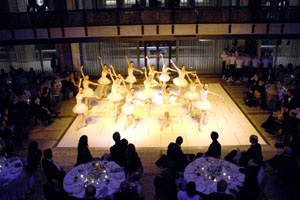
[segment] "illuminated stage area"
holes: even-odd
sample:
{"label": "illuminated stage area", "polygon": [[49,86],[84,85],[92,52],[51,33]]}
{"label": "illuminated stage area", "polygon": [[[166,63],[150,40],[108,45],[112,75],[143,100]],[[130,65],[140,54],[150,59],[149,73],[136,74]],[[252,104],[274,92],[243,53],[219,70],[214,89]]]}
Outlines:
{"label": "illuminated stage area", "polygon": [[[191,147],[208,146],[211,142],[210,135],[211,131],[215,131],[219,133],[219,142],[223,145],[249,145],[249,136],[253,134],[258,135],[260,144],[265,144],[265,142],[250,122],[233,101],[220,84],[209,84],[209,90],[221,95],[225,98],[224,102],[218,97],[212,95],[208,95],[208,99],[212,104],[212,108],[208,113],[208,121],[206,127],[205,125],[200,133],[198,130],[198,118],[192,118],[188,115],[185,101],[183,100],[178,103],[175,102],[176,98],[171,99],[175,109],[170,113],[171,119],[171,125],[162,131],[160,129],[163,116],[159,106],[162,103],[161,90],[156,88],[156,93],[153,99],[154,105],[149,114],[147,112],[146,105],[137,101],[136,117],[138,121],[136,129],[132,125],[125,130],[126,116],[121,113],[117,122],[114,122],[114,113],[113,104],[106,99],[99,101],[92,101],[91,109],[87,115],[87,127],[76,130],[78,120],[77,116],[62,138],[57,147],[77,147],[78,141],[81,135],[87,135],[89,139],[89,147],[107,148],[113,145],[112,134],[116,131],[120,132],[122,138],[126,138],[129,142],[135,144],[136,147],[165,147],[179,136],[182,136],[184,141],[182,146],[187,147]],[[137,86],[136,95],[141,98],[142,85]],[[175,92],[175,88],[170,92]],[[198,111],[197,115],[201,114]]]}

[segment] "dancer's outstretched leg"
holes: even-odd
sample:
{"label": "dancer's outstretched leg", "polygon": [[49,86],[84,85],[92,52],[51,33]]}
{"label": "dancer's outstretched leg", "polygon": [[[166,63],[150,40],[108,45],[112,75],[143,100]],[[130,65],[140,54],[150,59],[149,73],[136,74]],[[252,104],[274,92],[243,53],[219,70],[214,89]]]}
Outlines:
{"label": "dancer's outstretched leg", "polygon": [[103,95],[104,85],[100,85],[100,90],[99,95],[100,99]]}
{"label": "dancer's outstretched leg", "polygon": [[115,115],[115,124],[117,122],[118,118],[118,102],[116,102],[114,103]]}
{"label": "dancer's outstretched leg", "polygon": [[131,83],[129,85],[131,90],[132,86],[133,88],[133,83]]}
{"label": "dancer's outstretched leg", "polygon": [[167,122],[167,113],[164,113],[164,116],[162,124],[160,130],[161,132],[163,130]]}
{"label": "dancer's outstretched leg", "polygon": [[104,98],[108,97],[107,96],[107,86],[104,86]]}
{"label": "dancer's outstretched leg", "polygon": [[205,111],[203,122],[203,125],[206,125],[207,123],[207,111]]}
{"label": "dancer's outstretched leg", "polygon": [[136,119],[133,113],[132,115],[132,119],[134,127],[135,129],[136,127]]}
{"label": "dancer's outstretched leg", "polygon": [[[178,91],[177,96],[180,96],[182,91],[182,87],[178,87]],[[176,102],[178,103],[180,100],[180,98],[177,98]]]}
{"label": "dancer's outstretched leg", "polygon": [[198,128],[198,129],[201,133],[202,129],[203,123],[205,112],[206,111],[202,111],[201,114],[199,121]]}

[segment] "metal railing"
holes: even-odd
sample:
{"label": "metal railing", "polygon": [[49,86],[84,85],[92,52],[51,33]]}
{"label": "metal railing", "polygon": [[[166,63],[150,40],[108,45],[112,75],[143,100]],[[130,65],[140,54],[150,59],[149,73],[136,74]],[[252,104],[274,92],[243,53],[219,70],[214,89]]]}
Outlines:
{"label": "metal railing", "polygon": [[111,9],[89,10],[59,11],[54,11],[30,13],[4,13],[0,14],[0,29],[40,28],[67,27],[79,27],[113,25],[136,25],[159,24],[189,24],[224,23],[300,23],[300,7],[296,6],[290,7],[280,7],[269,6],[265,7],[257,7],[253,8],[249,7],[209,7],[183,8],[137,9],[132,8],[128,9]]}

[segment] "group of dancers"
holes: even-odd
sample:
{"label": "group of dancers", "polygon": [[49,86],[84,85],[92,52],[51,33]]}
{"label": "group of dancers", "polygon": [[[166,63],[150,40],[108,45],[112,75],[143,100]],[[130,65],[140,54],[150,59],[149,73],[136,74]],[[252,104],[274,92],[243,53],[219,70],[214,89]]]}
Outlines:
{"label": "group of dancers", "polygon": [[[126,59],[128,66],[128,76],[124,79],[121,74],[117,74],[112,64],[108,67],[105,63],[104,65],[101,57],[99,56],[100,63],[102,70],[102,74],[97,83],[90,81],[89,76],[84,74],[83,70],[83,66],[81,66],[82,79],[81,77],[78,85],[79,91],[76,97],[76,104],[73,109],[73,112],[79,115],[79,121],[77,125],[77,129],[81,128],[86,126],[85,114],[89,109],[89,99],[94,98],[99,100],[102,98],[106,98],[114,104],[115,118],[115,122],[117,122],[120,113],[119,108],[122,102],[125,98],[125,102],[122,107],[122,113],[126,115],[126,120],[125,129],[133,124],[136,128],[136,120],[135,116],[136,108],[135,101],[139,101],[143,103],[147,106],[147,112],[149,113],[153,106],[152,100],[155,94],[153,87],[161,87],[163,102],[159,107],[163,114],[163,118],[160,130],[162,130],[170,125],[170,112],[177,108],[170,101],[170,97],[177,97],[177,104],[181,98],[187,101],[187,112],[191,117],[195,117],[195,108],[201,110],[201,114],[198,123],[198,128],[200,132],[203,126],[207,124],[207,111],[212,108],[211,103],[207,100],[208,93],[219,97],[224,101],[223,97],[215,93],[208,90],[208,83],[202,84],[196,72],[197,71],[186,71],[184,65],[179,68],[171,61],[173,68],[168,67],[168,63],[164,61],[163,55],[161,53],[161,58],[163,65],[161,72],[155,70],[155,65],[150,66],[149,58],[146,57],[148,65],[148,74],[147,71],[147,66],[143,68],[144,72],[141,70],[134,67],[134,63],[129,61],[126,55]],[[144,89],[142,93],[143,98],[136,97],[133,85],[137,81],[134,75],[134,71],[144,74],[145,78],[144,85]],[[171,92],[171,88],[167,83],[170,79],[170,71],[177,72],[179,77],[173,79],[173,83],[179,88],[177,94]],[[189,91],[182,95],[182,89],[188,85],[188,81],[190,82]],[[98,86],[95,91],[89,87],[90,84]],[[112,83],[110,94],[107,94],[108,86]],[[196,91],[198,86],[200,89],[200,93]],[[106,76],[110,76],[111,80]],[[189,81],[184,78],[187,77]],[[125,84],[128,83],[129,87]],[[83,101],[85,98],[85,104]]]}

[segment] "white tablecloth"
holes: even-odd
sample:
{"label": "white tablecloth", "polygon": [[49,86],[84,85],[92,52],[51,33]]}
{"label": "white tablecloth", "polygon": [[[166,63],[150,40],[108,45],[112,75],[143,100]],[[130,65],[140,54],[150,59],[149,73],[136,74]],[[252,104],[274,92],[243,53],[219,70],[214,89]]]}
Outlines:
{"label": "white tablecloth", "polygon": [[[125,173],[123,169],[119,165],[114,162],[108,161],[97,161],[86,164],[82,164],[74,168],[67,173],[64,179],[64,190],[69,193],[73,196],[77,198],[83,198],[85,195],[85,186],[92,184],[97,188],[96,195],[97,198],[103,198],[107,196],[112,197],[115,192],[120,188],[120,183],[125,180]],[[105,172],[103,175],[103,180],[97,181],[90,179],[92,178],[87,178],[87,174],[90,168],[95,166],[96,164],[101,166]]]}
{"label": "white tablecloth", "polygon": [[4,158],[6,157],[0,157],[0,199],[3,200],[17,200],[23,196],[22,191],[22,189],[21,172],[22,174],[23,164],[19,157],[14,157],[7,159]]}
{"label": "white tablecloth", "polygon": [[226,193],[230,193],[229,190],[230,189],[238,190],[237,185],[242,186],[244,181],[245,175],[239,172],[239,167],[231,163],[221,159],[209,158],[198,158],[187,166],[184,171],[184,179],[188,182],[193,181],[196,185],[196,190],[200,192],[205,194],[209,194],[213,192],[217,192],[217,182],[222,179],[227,182],[228,186]]}

